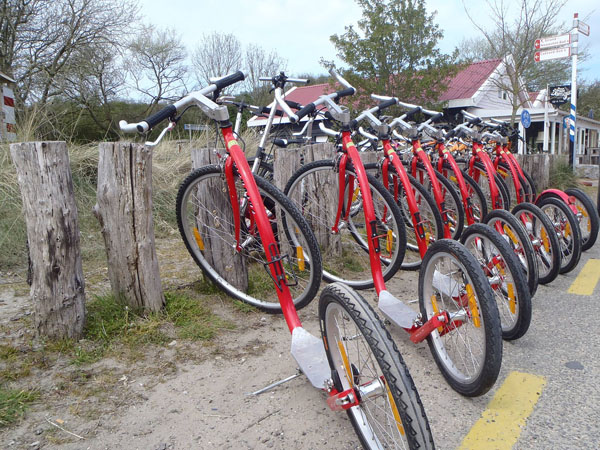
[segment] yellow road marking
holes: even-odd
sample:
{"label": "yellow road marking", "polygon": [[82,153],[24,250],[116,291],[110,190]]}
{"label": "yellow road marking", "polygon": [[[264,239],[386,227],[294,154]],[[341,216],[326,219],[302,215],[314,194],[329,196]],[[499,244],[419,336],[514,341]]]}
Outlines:
{"label": "yellow road marking", "polygon": [[594,290],[600,279],[600,259],[590,259],[581,270],[579,274],[569,288],[568,293],[579,295],[592,295]]}
{"label": "yellow road marking", "polygon": [[542,389],[546,383],[545,377],[517,372],[511,372],[496,393],[479,419],[471,429],[460,446],[458,450],[479,449],[511,450],[516,443],[525,425],[527,417],[531,414],[541,394]]}

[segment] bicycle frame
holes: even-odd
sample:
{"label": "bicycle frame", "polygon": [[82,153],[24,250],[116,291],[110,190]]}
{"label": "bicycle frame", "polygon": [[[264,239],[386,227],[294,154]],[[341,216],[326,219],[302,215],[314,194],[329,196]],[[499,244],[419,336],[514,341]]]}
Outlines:
{"label": "bicycle frame", "polygon": [[418,162],[421,162],[426,172],[431,184],[434,198],[441,214],[444,227],[444,238],[452,239],[449,223],[449,219],[445,205],[442,189],[435,173],[435,170],[428,156],[422,148],[421,144],[419,139],[412,139],[411,144],[413,157],[410,163],[411,173],[422,185],[424,180],[422,171],[419,177],[417,174],[417,168]]}
{"label": "bicycle frame", "polygon": [[477,183],[479,180],[480,172],[475,170],[474,166],[477,161],[481,162],[484,166],[485,171],[487,175],[490,191],[493,209],[502,209],[502,205],[500,201],[500,192],[494,178],[496,171],[492,161],[480,142],[474,140],[472,146],[472,153],[468,163],[469,170],[469,174]]}
{"label": "bicycle frame", "polygon": [[447,179],[448,170],[444,165],[444,163],[448,163],[453,172],[460,191],[467,222],[467,225],[471,225],[476,222],[474,217],[471,200],[469,196],[466,184],[462,175],[462,172],[452,154],[445,146],[445,144],[441,141],[436,141],[435,148],[438,153],[437,168],[438,172],[442,173]]}

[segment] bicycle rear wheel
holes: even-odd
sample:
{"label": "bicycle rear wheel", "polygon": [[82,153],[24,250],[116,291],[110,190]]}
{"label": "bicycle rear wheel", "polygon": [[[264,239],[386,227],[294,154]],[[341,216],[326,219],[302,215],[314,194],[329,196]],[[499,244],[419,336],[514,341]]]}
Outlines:
{"label": "bicycle rear wheel", "polygon": [[567,194],[575,199],[574,204],[578,211],[577,216],[582,237],[582,251],[585,251],[589,249],[593,246],[597,239],[600,224],[599,223],[600,221],[597,210],[589,196],[579,188],[570,188],[565,191]]}
{"label": "bicycle rear wheel", "polygon": [[537,262],[538,274],[538,282],[541,284],[546,284],[554,280],[559,275],[561,254],[559,241],[552,224],[547,215],[538,207],[531,203],[522,203],[513,208],[512,213],[523,225],[533,246]]}
{"label": "bicycle rear wheel", "polygon": [[[281,309],[267,259],[254,218],[253,207],[250,202],[241,179],[236,173],[235,182],[240,209],[241,234],[239,243],[242,249],[237,252],[233,213],[229,197],[229,191],[221,166],[209,165],[195,170],[184,180],[178,192],[176,212],[180,233],[190,254],[210,280],[231,296],[270,313],[280,313]],[[308,225],[294,205],[280,191],[267,181],[259,177],[255,178],[280,251],[288,285],[295,305],[299,309],[307,305],[315,296],[319,287],[322,273],[321,257],[316,240]]]}
{"label": "bicycle rear wheel", "polygon": [[485,393],[493,386],[499,374],[502,358],[502,338],[501,325],[497,306],[489,283],[478,262],[462,244],[444,238],[431,245],[423,260],[419,278],[419,305],[424,322],[441,313],[447,313],[450,321],[449,325],[434,330],[427,338],[428,343],[436,364],[451,387],[462,395],[469,396],[477,396]]}
{"label": "bicycle rear wheel", "polygon": [[[349,199],[349,176],[356,176],[350,163],[346,168],[346,185],[341,217],[337,233],[332,232],[338,207],[339,175],[332,160],[323,160],[310,163],[302,167],[289,179],[284,192],[299,209],[314,232],[320,247],[323,260],[323,275],[326,280],[332,282],[341,281],[356,289],[367,289],[373,287],[368,242],[370,238],[366,230],[364,212],[362,206],[362,196],[356,179]],[[406,235],[401,210],[385,187],[372,176],[368,175],[369,187],[372,195],[376,217],[375,234],[379,236],[380,250],[379,258],[381,262],[384,281],[390,279],[400,268],[406,249]]]}
{"label": "bicycle rear wheel", "polygon": [[532,312],[531,299],[524,270],[518,260],[516,255],[499,233],[486,224],[473,224],[464,233],[461,241],[474,256],[480,264],[487,277],[496,301],[501,323],[503,340],[514,340],[523,336],[527,331],[530,325]]}
{"label": "bicycle rear wheel", "polygon": [[486,217],[484,222],[503,236],[507,243],[515,253],[525,272],[531,297],[534,295],[537,289],[539,276],[538,266],[533,245],[523,224],[514,216],[509,212],[505,210],[494,210]]}
{"label": "bicycle rear wheel", "polygon": [[[435,171],[436,177],[440,185],[442,192],[442,196],[450,224],[449,223],[452,239],[459,239],[464,226],[464,217],[465,215],[460,196],[453,184],[449,181],[439,172]],[[415,177],[433,196],[433,188],[427,172],[419,163],[417,166],[417,176]]]}
{"label": "bicycle rear wheel", "polygon": [[541,200],[538,205],[551,221],[554,227],[555,232],[559,239],[561,251],[561,261],[559,273],[568,273],[576,267],[579,261],[581,254],[581,234],[578,222],[573,212],[569,206],[561,200],[549,197]]}
{"label": "bicycle rear wheel", "polygon": [[351,389],[359,401],[358,405],[348,409],[347,414],[364,448],[371,449],[393,448],[434,449],[434,443],[429,424],[417,390],[400,353],[383,323],[368,303],[355,291],[341,283],[335,283],[326,287],[321,294],[319,304],[319,314],[322,336],[332,374],[333,387],[340,393]]}

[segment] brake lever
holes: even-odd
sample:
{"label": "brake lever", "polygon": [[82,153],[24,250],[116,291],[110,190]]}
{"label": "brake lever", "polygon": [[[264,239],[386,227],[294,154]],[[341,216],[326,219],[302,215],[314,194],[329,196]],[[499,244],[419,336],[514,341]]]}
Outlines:
{"label": "brake lever", "polygon": [[166,133],[174,129],[176,125],[176,121],[170,121],[167,127],[164,128],[154,142],[147,141],[146,140],[145,145],[149,147],[154,147],[158,145]]}

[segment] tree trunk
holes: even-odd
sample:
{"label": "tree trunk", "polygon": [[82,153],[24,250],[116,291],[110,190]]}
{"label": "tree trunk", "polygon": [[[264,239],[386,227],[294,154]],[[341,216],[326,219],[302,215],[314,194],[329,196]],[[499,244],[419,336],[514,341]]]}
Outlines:
{"label": "tree trunk", "polygon": [[[205,249],[203,254],[207,261],[218,273],[222,277],[235,287],[246,292],[248,288],[248,270],[246,258],[242,252],[234,257],[233,262],[222,256],[231,254],[231,247],[232,243],[224,241],[221,234],[215,228],[206,225],[214,222],[213,214],[209,210],[203,209],[196,211],[199,224],[205,224],[198,227],[205,244]],[[203,191],[199,188],[196,194],[199,204],[210,204],[214,210],[219,211],[219,216],[222,220],[220,226],[229,227],[225,232],[229,235],[234,236],[234,224],[232,207],[225,178],[219,177],[210,182],[203,185]],[[213,149],[204,148],[202,149],[192,149],[192,167],[196,169],[206,165],[219,163]]]}
{"label": "tree trunk", "polygon": [[160,310],[165,304],[155,246],[152,209],[152,150],[140,144],[118,143],[101,143],[99,147],[99,156],[97,202],[93,210],[100,223],[107,253],[109,277],[114,295],[118,298],[122,298],[133,308],[154,311]]}
{"label": "tree trunk", "polygon": [[85,304],[84,281],[80,251],[78,217],[69,163],[67,147],[65,142],[11,143],[10,148],[12,158],[15,165],[22,196],[29,246],[29,252],[32,270],[31,296],[34,304],[34,320],[37,334],[56,339],[69,338],[78,339],[82,337],[85,320]]}

